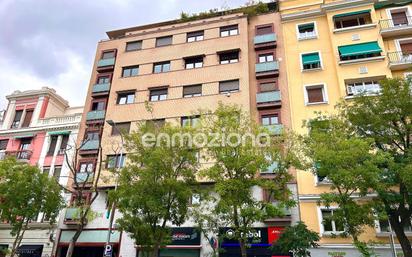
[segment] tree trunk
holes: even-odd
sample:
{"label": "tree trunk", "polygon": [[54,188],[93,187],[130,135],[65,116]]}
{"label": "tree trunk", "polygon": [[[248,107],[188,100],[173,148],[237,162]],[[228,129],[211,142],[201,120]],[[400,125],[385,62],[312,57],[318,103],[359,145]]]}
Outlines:
{"label": "tree trunk", "polygon": [[160,248],[158,243],[156,243],[153,248],[153,250],[151,256],[152,257],[158,257],[159,255],[159,248]]}
{"label": "tree trunk", "polygon": [[412,257],[412,251],[411,244],[406,235],[405,234],[404,230],[398,219],[398,216],[396,215],[387,215],[389,216],[389,220],[391,225],[402,248],[402,249],[404,256],[405,257]]}
{"label": "tree trunk", "polygon": [[23,238],[24,234],[28,227],[28,221],[26,221],[24,225],[25,226],[18,230],[16,237],[13,243],[12,250],[10,256],[10,257],[14,257],[16,253],[16,251],[19,247]]}
{"label": "tree trunk", "polygon": [[66,257],[72,257],[74,251],[75,245],[83,229],[83,227],[81,226],[79,226],[75,233],[70,241],[66,255]]}
{"label": "tree trunk", "polygon": [[242,239],[240,240],[239,241],[240,245],[241,255],[243,257],[247,257],[247,252],[246,245],[243,239]]}

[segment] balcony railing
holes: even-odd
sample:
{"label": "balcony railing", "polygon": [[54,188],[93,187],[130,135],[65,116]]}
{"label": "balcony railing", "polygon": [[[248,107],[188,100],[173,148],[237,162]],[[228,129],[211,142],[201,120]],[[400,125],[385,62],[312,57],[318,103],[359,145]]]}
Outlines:
{"label": "balcony railing", "polygon": [[85,141],[80,148],[80,150],[86,151],[93,150],[97,150],[99,149],[100,141],[98,140],[87,140],[89,141]]}
{"label": "balcony railing", "polygon": [[106,83],[102,84],[96,84],[93,86],[92,93],[99,93],[108,92],[110,89],[110,83]]}
{"label": "balcony railing", "polygon": [[277,41],[277,37],[275,33],[269,33],[271,34],[259,35],[255,36],[254,39],[254,43],[255,45],[259,44],[272,43]]}
{"label": "balcony railing", "polygon": [[37,122],[37,126],[56,125],[60,124],[77,123],[81,121],[81,114],[73,114],[75,115],[66,116],[54,117],[43,119],[39,119]]}
{"label": "balcony railing", "polygon": [[31,158],[32,152],[33,151],[27,150],[19,150],[17,151],[6,151],[6,155],[8,156],[12,156],[19,160],[29,160]]}
{"label": "balcony railing", "polygon": [[64,219],[64,223],[67,224],[76,224],[79,222],[80,218],[80,208],[70,207],[68,208],[66,208]]}
{"label": "balcony railing", "polygon": [[392,64],[408,64],[412,63],[412,53],[394,52],[389,52],[388,55],[389,63]]}
{"label": "balcony railing", "polygon": [[317,33],[314,31],[309,31],[311,32],[307,31],[309,32],[299,33],[298,35],[298,39],[301,40],[310,39],[317,38]]}
{"label": "balcony railing", "polygon": [[76,179],[77,183],[83,184],[84,183],[89,184],[87,183],[92,183],[94,178],[94,173],[92,172],[80,172],[76,173]]}
{"label": "balcony railing", "polygon": [[91,111],[87,113],[86,119],[87,121],[98,120],[103,120],[105,116],[105,111],[103,110],[98,110],[94,111]]}
{"label": "balcony railing", "polygon": [[405,20],[403,19],[392,19],[380,20],[379,23],[380,28],[381,32],[392,30],[397,30],[406,28],[411,27],[412,29],[412,18],[411,16],[407,16]]}
{"label": "balcony railing", "polygon": [[272,125],[266,125],[263,127],[267,128],[272,135],[280,135],[283,131],[283,125],[281,124],[274,124]]}
{"label": "balcony railing", "polygon": [[257,104],[263,104],[268,103],[277,102],[281,101],[281,95],[280,91],[272,91],[268,92],[264,92],[258,93],[257,92],[256,99]]}
{"label": "balcony railing", "polygon": [[112,58],[100,59],[98,62],[97,67],[101,67],[112,66],[115,64],[115,59],[114,57]]}
{"label": "balcony railing", "polygon": [[274,71],[278,71],[279,69],[279,63],[277,61],[273,61],[271,62],[257,63],[255,66],[255,72],[258,73],[269,72]]}

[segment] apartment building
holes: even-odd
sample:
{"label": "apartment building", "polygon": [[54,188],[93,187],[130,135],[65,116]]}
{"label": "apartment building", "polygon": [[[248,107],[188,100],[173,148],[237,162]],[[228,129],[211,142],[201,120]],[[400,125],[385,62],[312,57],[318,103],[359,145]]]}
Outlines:
{"label": "apartment building", "polygon": [[[97,255],[102,254],[108,231],[109,221],[107,216],[106,191],[115,187],[115,180],[106,168],[121,167],[127,162],[127,153],[120,154],[122,139],[117,130],[129,132],[135,130],[137,121],[152,120],[159,123],[170,122],[183,125],[196,123],[198,109],[215,109],[219,102],[238,105],[264,125],[276,136],[290,124],[286,69],[279,14],[275,3],[269,3],[267,12],[258,15],[248,16],[239,9],[215,14],[190,21],[176,20],[116,30],[107,32],[108,39],[98,43],[86,101],[80,129],[78,143],[81,147],[79,154],[79,177],[85,172],[90,172],[92,177],[98,164],[100,154],[106,162],[103,174],[107,179],[99,181],[99,198],[93,203],[92,209],[99,214],[97,218],[89,222],[79,238],[75,250],[75,257],[82,251],[92,252]],[[174,241],[160,252],[160,256],[207,256],[211,249],[205,238],[194,229],[194,225],[188,221],[182,226],[172,228],[172,234],[191,235],[192,240]],[[283,227],[298,220],[298,208],[293,208],[284,218],[274,217],[261,224],[256,224],[256,229],[261,237],[259,243],[253,244],[249,250],[251,255],[272,256],[271,252],[267,249]],[[127,234],[114,230],[111,239],[115,256],[130,257],[138,256],[139,249]],[[71,224],[74,218],[70,207],[66,213],[58,243],[57,256],[64,256],[69,241],[74,232]],[[222,256],[230,256],[239,254],[239,247],[229,242],[221,242],[226,251]],[[261,175],[270,179],[275,167],[271,167],[266,171],[262,171]],[[256,190],[255,195],[261,199],[267,196],[262,190]],[[289,184],[292,191],[296,193],[296,181]],[[146,108],[147,102],[153,107],[150,113]],[[122,214],[116,213],[115,219]]]}
{"label": "apartment building", "polygon": [[[79,126],[83,111],[83,107],[70,107],[67,101],[57,94],[55,90],[46,87],[39,90],[16,91],[6,97],[8,101],[8,105],[0,123],[0,160],[12,155],[19,161],[39,166],[43,171],[56,178],[63,187],[67,185],[70,172],[66,162],[66,158],[72,158],[73,153],[70,146],[76,143]],[[18,253],[25,256],[51,256],[57,232],[57,224],[50,225],[48,219],[40,212],[38,218],[32,221],[22,240]],[[10,225],[3,221],[0,225],[0,249],[11,248],[14,240],[10,233]]]}
{"label": "apartment building", "polygon": [[[319,111],[333,114],[335,105],[340,101],[348,101],[361,92],[376,93],[380,91],[379,80],[386,77],[407,76],[411,65],[410,53],[412,30],[410,16],[411,1],[335,0],[285,0],[280,2],[280,9],[287,67],[289,96],[292,129],[300,133],[306,133],[306,129],[302,128],[303,120],[310,120]],[[312,250],[312,256],[359,256],[348,238],[333,237],[332,234],[338,234],[343,228],[333,222],[324,223],[324,217],[333,213],[333,208],[329,209],[317,204],[321,193],[330,190],[327,178],[314,176],[310,171],[297,171],[299,203],[301,218],[309,227],[321,235],[320,248]],[[376,221],[376,228],[368,228],[362,236],[360,240],[379,242],[375,247],[377,252],[383,256],[391,256],[389,241],[389,226],[387,221]]]}

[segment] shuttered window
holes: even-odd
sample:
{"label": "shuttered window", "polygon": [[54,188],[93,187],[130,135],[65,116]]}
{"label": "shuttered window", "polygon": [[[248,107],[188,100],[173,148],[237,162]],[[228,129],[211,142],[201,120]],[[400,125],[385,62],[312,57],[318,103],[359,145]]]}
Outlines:
{"label": "shuttered window", "polygon": [[22,125],[23,128],[28,127],[29,127],[30,124],[32,119],[33,111],[34,110],[26,110],[26,112]]}
{"label": "shuttered window", "polygon": [[184,86],[183,89],[183,97],[188,97],[201,96],[202,94],[202,85],[192,85],[188,86]]}
{"label": "shuttered window", "polygon": [[269,26],[259,27],[256,29],[256,35],[262,35],[269,34],[273,33],[273,27],[271,25],[267,25]]}
{"label": "shuttered window", "polygon": [[173,44],[172,43],[172,36],[165,36],[167,37],[162,37],[156,38],[156,47],[164,46],[169,45]]}
{"label": "shuttered window", "polygon": [[142,47],[142,41],[135,41],[131,42],[127,42],[126,45],[126,51],[133,51],[140,50]]}
{"label": "shuttered window", "polygon": [[239,80],[231,80],[229,81],[223,81],[219,83],[219,93],[226,93],[239,91]]}
{"label": "shuttered window", "polygon": [[307,103],[321,103],[325,102],[324,88],[323,85],[318,85],[320,86],[310,86],[306,87],[307,99]]}
{"label": "shuttered window", "polygon": [[274,82],[269,82],[265,83],[261,83],[259,86],[260,88],[260,92],[262,92],[275,91],[276,89],[276,83]]}

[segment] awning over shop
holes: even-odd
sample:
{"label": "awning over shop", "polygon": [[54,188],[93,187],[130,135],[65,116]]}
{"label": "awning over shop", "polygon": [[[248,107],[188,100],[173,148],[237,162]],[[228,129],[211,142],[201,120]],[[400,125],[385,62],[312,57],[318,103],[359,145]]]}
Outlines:
{"label": "awning over shop", "polygon": [[[86,230],[82,231],[77,241],[77,243],[100,243],[104,244],[106,243],[108,230]],[[75,233],[75,231],[62,231],[60,238],[60,243],[69,243],[71,239]],[[111,243],[119,243],[120,239],[120,232],[118,231],[112,231],[111,238]]]}
{"label": "awning over shop", "polygon": [[369,13],[371,12],[370,8],[369,10],[364,10],[352,12],[339,14],[333,16],[333,18],[338,18],[351,16],[363,14]]}
{"label": "awning over shop", "polygon": [[50,135],[68,135],[72,132],[68,131],[52,131],[47,133]]}
{"label": "awning over shop", "polygon": [[319,53],[313,53],[309,54],[303,54],[302,57],[302,61],[303,65],[306,65],[310,64],[319,63],[320,61]]}
{"label": "awning over shop", "polygon": [[21,245],[16,251],[17,255],[21,257],[41,257],[43,249],[43,245]]}
{"label": "awning over shop", "polygon": [[341,46],[337,47],[341,57],[346,57],[359,55],[368,54],[378,53],[382,52],[382,50],[379,45],[378,42],[374,41],[375,42],[371,42],[356,44]]}

